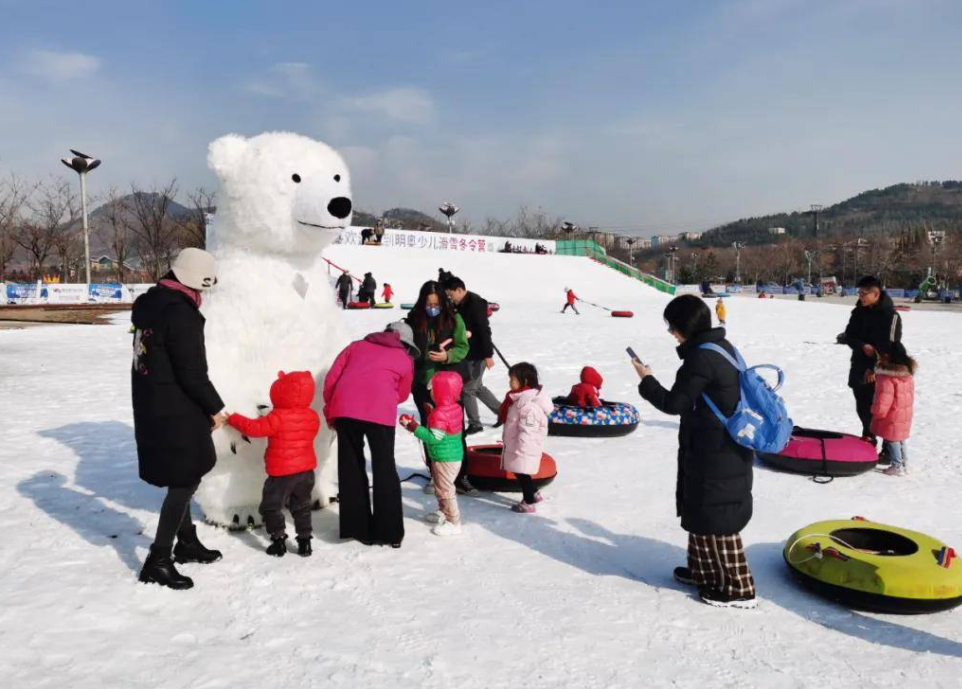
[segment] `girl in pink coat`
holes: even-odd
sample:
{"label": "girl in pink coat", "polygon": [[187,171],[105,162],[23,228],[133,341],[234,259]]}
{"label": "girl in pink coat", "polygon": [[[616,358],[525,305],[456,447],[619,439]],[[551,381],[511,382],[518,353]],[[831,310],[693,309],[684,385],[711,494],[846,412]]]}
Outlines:
{"label": "girl in pink coat", "polygon": [[535,513],[535,504],[543,500],[542,496],[535,490],[532,475],[539,471],[545,440],[548,434],[548,416],[553,410],[553,404],[548,394],[543,391],[539,383],[537,370],[532,364],[521,362],[509,368],[509,381],[510,389],[499,411],[499,420],[503,425],[503,442],[502,469],[514,473],[522,490],[523,500],[511,507],[513,511],[520,513]]}
{"label": "girl in pink coat", "polygon": [[903,475],[906,470],[907,454],[906,441],[910,435],[913,412],[915,387],[913,375],[917,367],[915,360],[910,357],[900,342],[890,344],[890,351],[886,353],[878,352],[879,360],[875,372],[875,395],[871,411],[872,415],[871,432],[883,440],[883,451],[891,460],[891,466],[884,471],[885,475],[896,476]]}

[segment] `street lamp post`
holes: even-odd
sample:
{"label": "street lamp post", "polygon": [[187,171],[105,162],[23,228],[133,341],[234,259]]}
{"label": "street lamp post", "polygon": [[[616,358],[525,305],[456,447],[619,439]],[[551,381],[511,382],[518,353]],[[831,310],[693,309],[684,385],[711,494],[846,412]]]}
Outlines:
{"label": "street lamp post", "polygon": [[453,216],[460,211],[459,207],[449,202],[446,202],[439,207],[439,211],[447,217],[449,234],[453,234],[453,224],[454,226]]}
{"label": "street lamp post", "polygon": [[633,261],[632,250],[633,244],[637,241],[633,238],[627,238],[626,242],[629,248],[629,266],[633,265]]}
{"label": "street lamp post", "polygon": [[85,273],[88,290],[91,281],[90,276],[90,252],[88,220],[85,185],[86,174],[99,166],[102,161],[70,148],[73,157],[60,159],[62,163],[79,174],[80,181],[85,254]]}
{"label": "street lamp post", "polygon": [[737,242],[732,243],[736,253],[736,271],[735,280],[736,284],[741,284],[740,267],[740,252],[744,245],[736,241]]}
{"label": "street lamp post", "polygon": [[815,256],[815,252],[805,250],[804,254],[808,264],[808,283],[811,284],[812,272],[812,263]]}

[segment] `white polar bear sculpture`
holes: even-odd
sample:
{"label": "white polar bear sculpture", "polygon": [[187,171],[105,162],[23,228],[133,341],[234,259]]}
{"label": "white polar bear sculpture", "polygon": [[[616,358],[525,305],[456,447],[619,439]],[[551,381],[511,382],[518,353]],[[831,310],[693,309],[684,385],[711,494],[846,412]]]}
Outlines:
{"label": "white polar bear sculpture", "polygon": [[[332,434],[321,414],[323,380],[334,358],[349,341],[321,253],[350,224],[352,209],[349,172],[341,156],[325,144],[296,134],[271,132],[248,139],[230,134],[210,144],[208,162],[221,181],[216,217],[206,245],[217,259],[217,286],[204,297],[203,309],[210,376],[230,411],[256,417],[270,404],[269,389],[280,371],[310,370],[318,386],[313,407],[322,417],[322,428],[315,443],[318,461],[314,496],[324,507],[336,493],[334,485],[335,462],[330,461]],[[230,427],[214,433],[218,464],[201,482],[197,497],[208,521],[233,528],[246,528],[261,524],[258,508],[265,478],[264,460],[265,440],[246,441]]]}

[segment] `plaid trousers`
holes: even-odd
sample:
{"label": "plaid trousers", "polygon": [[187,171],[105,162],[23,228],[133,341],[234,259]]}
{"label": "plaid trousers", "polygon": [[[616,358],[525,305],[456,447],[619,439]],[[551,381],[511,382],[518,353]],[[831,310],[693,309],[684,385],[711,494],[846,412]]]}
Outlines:
{"label": "plaid trousers", "polygon": [[700,535],[689,532],[688,553],[688,565],[697,586],[712,589],[733,597],[755,597],[755,588],[753,578],[746,559],[740,534],[720,535]]}

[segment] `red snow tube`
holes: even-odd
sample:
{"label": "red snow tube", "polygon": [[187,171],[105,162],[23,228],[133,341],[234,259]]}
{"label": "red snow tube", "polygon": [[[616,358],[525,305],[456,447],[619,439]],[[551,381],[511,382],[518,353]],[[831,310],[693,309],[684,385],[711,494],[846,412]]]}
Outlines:
{"label": "red snow tube", "polygon": [[907,312],[911,310],[911,307],[906,305],[897,305],[899,306],[895,306],[895,310],[898,311],[903,312]]}
{"label": "red snow tube", "polygon": [[772,454],[758,453],[762,461],[776,468],[791,472],[827,476],[854,476],[873,469],[877,463],[877,455],[874,445],[856,436],[828,431],[807,429],[795,427],[788,444],[780,453]]}
{"label": "red snow tube", "polygon": [[621,310],[616,311],[612,311],[611,314],[612,317],[621,318],[630,318],[634,316],[633,311]]}
{"label": "red snow tube", "polygon": [[490,317],[495,312],[500,311],[500,305],[497,303],[489,303],[487,310],[487,315]]}
{"label": "red snow tube", "polygon": [[347,309],[353,309],[357,310],[362,309],[370,309],[370,302],[360,302],[354,301],[347,304]]}
{"label": "red snow tube", "polygon": [[[503,492],[517,492],[521,491],[514,474],[501,468],[503,446],[499,444],[468,446],[467,453],[467,472],[470,482],[480,490]],[[555,479],[557,472],[555,460],[547,454],[542,454],[541,464],[538,473],[532,476],[535,487],[540,488],[549,484]]]}

